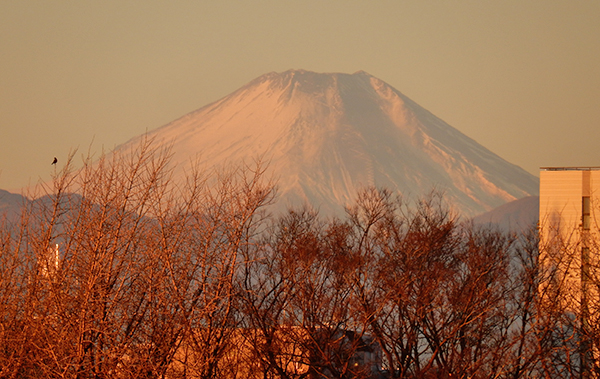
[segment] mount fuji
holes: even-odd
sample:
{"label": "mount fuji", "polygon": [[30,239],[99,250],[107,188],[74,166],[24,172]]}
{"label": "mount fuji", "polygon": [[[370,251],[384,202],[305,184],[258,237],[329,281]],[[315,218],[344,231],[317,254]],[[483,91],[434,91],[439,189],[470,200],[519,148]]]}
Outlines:
{"label": "mount fuji", "polygon": [[538,179],[517,166],[506,161],[449,125],[383,81],[361,71],[353,74],[319,73],[301,70],[291,70],[281,73],[268,73],[256,79],[229,95],[117,147],[114,151],[126,151],[139,144],[141,138],[151,138],[155,144],[164,144],[172,147],[175,180],[183,175],[191,161],[198,160],[202,167],[213,168],[228,163],[238,164],[262,157],[268,164],[266,175],[276,180],[278,197],[276,206],[278,210],[307,203],[325,214],[342,214],[344,205],[351,203],[360,189],[367,186],[383,187],[414,198],[436,189],[442,191],[447,202],[463,216],[471,216],[485,212],[507,202],[538,194]]}

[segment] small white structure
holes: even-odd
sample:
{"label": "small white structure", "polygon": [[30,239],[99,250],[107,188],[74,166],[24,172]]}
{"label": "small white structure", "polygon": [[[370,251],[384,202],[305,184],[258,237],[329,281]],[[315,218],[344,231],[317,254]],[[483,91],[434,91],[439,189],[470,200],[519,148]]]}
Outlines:
{"label": "small white structure", "polygon": [[60,257],[59,244],[55,244],[54,248],[50,248],[49,250],[39,263],[41,267],[41,271],[42,277],[48,279],[52,279],[56,274],[59,268],[60,262]]}

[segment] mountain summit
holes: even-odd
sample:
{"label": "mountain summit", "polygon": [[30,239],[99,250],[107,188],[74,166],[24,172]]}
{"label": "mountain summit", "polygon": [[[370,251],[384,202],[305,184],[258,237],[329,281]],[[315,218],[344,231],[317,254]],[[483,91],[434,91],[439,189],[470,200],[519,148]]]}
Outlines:
{"label": "mountain summit", "polygon": [[[427,193],[435,188],[444,191],[446,199],[463,215],[470,216],[484,212],[509,201],[538,194],[538,179],[520,168],[502,159],[435,116],[386,83],[362,71],[353,74],[318,73],[301,70],[292,70],[281,73],[267,73],[229,95],[148,133],[156,142],[172,145],[176,175],[183,174],[186,165],[197,156],[204,167],[214,167],[228,163],[250,162],[259,155],[269,162],[268,172],[277,180],[279,198],[278,203],[285,207],[307,203],[327,214],[340,214],[345,204],[352,201],[360,188],[371,185],[388,188],[412,197]],[[140,135],[116,149],[126,149],[139,142]]]}

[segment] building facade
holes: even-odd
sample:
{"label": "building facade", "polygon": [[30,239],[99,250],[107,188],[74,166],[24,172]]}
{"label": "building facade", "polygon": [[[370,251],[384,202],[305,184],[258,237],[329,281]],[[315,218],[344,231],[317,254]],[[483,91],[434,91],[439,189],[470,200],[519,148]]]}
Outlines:
{"label": "building facade", "polygon": [[564,297],[563,301],[574,302],[570,306],[577,309],[585,297],[588,283],[594,275],[593,268],[598,267],[596,250],[600,230],[597,217],[600,204],[600,167],[544,167],[540,173],[540,205],[539,209],[540,235],[540,262],[552,277],[552,283],[561,284],[562,290],[558,297]]}
{"label": "building facade", "polygon": [[540,171],[539,244],[539,295],[547,313],[561,314],[562,320],[572,320],[573,339],[579,351],[582,377],[599,377],[590,374],[593,361],[598,357],[598,341],[594,341],[592,330],[600,320],[598,313],[600,306],[600,251],[599,247],[600,235],[600,167],[544,167]]}

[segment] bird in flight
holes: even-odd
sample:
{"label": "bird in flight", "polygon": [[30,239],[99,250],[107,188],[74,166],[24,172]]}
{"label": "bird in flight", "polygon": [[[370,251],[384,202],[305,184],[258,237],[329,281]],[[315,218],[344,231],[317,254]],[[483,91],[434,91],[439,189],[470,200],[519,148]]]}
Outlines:
{"label": "bird in flight", "polygon": [[54,157],[53,162],[52,161],[51,165],[55,165],[57,163],[57,159],[58,158]]}

